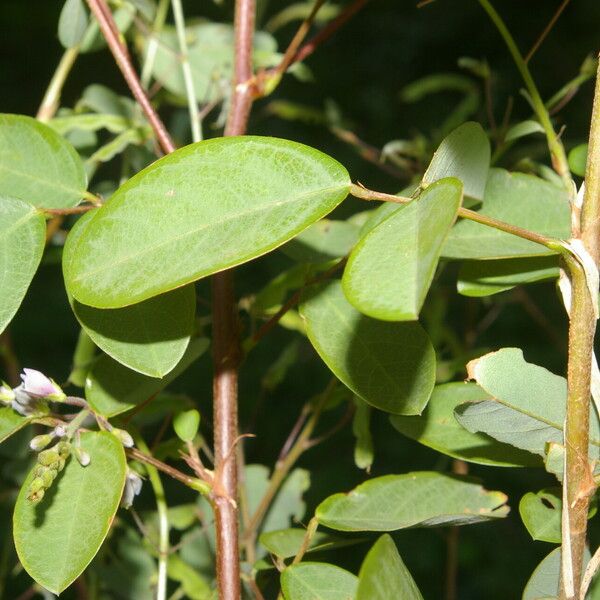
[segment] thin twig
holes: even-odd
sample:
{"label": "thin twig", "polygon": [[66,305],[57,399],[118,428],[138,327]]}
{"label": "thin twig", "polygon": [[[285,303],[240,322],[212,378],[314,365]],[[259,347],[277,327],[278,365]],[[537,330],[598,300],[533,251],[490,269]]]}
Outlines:
{"label": "thin twig", "polygon": [[37,119],[43,122],[47,122],[53,118],[60,104],[60,98],[64,84],[79,54],[79,45],[65,50],[46,91],[36,115]]}
{"label": "thin twig", "polygon": [[61,216],[81,214],[88,212],[95,209],[100,208],[96,205],[92,204],[84,204],[73,207],[62,209],[56,209],[44,208],[40,210],[45,214],[55,216]]}
{"label": "thin twig", "polygon": [[570,0],[563,0],[562,4],[559,6],[548,23],[544,29],[538,37],[533,45],[527,54],[524,58],[524,62],[527,64],[531,59],[536,52],[549,34],[553,28],[558,19],[568,4],[569,4]]}
{"label": "thin twig", "polygon": [[87,0],[88,4],[98,23],[104,37],[134,97],[142,109],[153,130],[160,145],[164,152],[168,154],[176,150],[172,139],[158,115],[152,106],[141,84],[133,66],[126,46],[122,43],[112,14],[106,4],[105,0]]}

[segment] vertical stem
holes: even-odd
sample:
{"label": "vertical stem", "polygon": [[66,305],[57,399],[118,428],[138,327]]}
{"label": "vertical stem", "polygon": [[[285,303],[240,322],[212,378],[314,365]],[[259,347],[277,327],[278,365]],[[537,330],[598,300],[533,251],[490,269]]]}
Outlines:
{"label": "vertical stem", "polygon": [[193,80],[191,68],[188,56],[188,48],[186,39],[185,24],[181,0],[171,0],[175,21],[179,47],[182,72],[185,86],[192,133],[192,138],[194,142],[202,141],[202,132],[200,122],[196,95]]}
{"label": "vertical stem", "polygon": [[153,25],[151,34],[148,41],[141,74],[141,83],[144,88],[148,88],[151,77],[157,51],[159,47],[157,37],[164,25],[168,11],[170,0],[160,0],[157,9]]}
{"label": "vertical stem", "polygon": [[585,194],[581,217],[582,237],[585,247],[592,256],[597,265],[600,265],[600,60],[599,62],[595,87],[590,134],[589,139],[588,156],[585,180]]}
{"label": "vertical stem", "polygon": [[[168,509],[165,497],[164,488],[158,471],[155,466],[146,463],[145,465],[152,488],[156,499],[159,527],[158,570],[156,600],[165,600],[167,593],[167,562],[169,554],[169,532]],[[135,435],[134,438],[136,444],[141,451],[149,454],[150,452],[145,442],[140,435]]]}
{"label": "vertical stem", "polygon": [[[585,274],[581,266],[571,259],[568,264],[571,278],[572,296],[569,333],[568,386],[567,413],[565,433],[566,455],[566,507],[570,538],[570,561],[573,573],[573,594],[569,594],[565,571],[561,576],[561,598],[579,598],[586,538],[589,502],[595,488],[588,457],[591,369],[596,321],[593,304]],[[598,267],[600,256],[599,242],[600,230],[600,140],[600,84],[597,79],[593,108],[586,178],[586,187],[581,216],[581,237],[586,247]]]}
{"label": "vertical stem", "polygon": [[[238,409],[237,405],[238,389],[239,339],[232,270],[214,275],[212,283],[213,323],[213,395],[214,411],[213,415],[215,470],[219,475],[222,494],[216,494],[214,503],[217,545],[217,585],[220,600],[238,600],[241,596],[238,536],[237,482],[237,471],[235,445],[238,433]],[[235,33],[235,46],[233,96],[225,132],[227,136],[241,135],[245,134],[253,98],[252,80],[252,50],[255,15],[255,0],[236,0],[234,23]]]}
{"label": "vertical stem", "polygon": [[62,89],[67,78],[79,54],[79,45],[65,50],[46,91],[37,113],[36,118],[43,122],[49,121],[55,114],[59,106]]}

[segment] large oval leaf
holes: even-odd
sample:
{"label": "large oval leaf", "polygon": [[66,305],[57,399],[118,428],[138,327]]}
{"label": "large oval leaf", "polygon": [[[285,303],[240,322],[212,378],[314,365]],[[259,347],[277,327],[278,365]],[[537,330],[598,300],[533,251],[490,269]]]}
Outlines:
{"label": "large oval leaf", "polygon": [[343,287],[347,298],[360,312],[377,319],[396,321],[415,320],[418,316],[434,276],[443,243],[455,219],[462,197],[462,184],[455,178],[446,178],[427,188],[418,198],[394,213],[363,237],[351,254],[343,276]]}
{"label": "large oval leaf", "polygon": [[464,525],[505,517],[509,510],[505,504],[507,497],[501,492],[487,491],[471,479],[434,472],[416,472],[402,475],[390,475],[372,479],[360,485],[347,494],[340,493],[329,497],[317,507],[316,514],[319,522],[333,529],[344,531],[389,531],[418,526]]}
{"label": "large oval leaf", "polygon": [[150,377],[130,370],[108,356],[101,356],[93,366],[87,377],[85,387],[87,400],[95,411],[107,417],[111,417],[126,411],[130,409],[161,391],[182,373],[200,356],[205,352],[209,345],[208,338],[199,338],[191,341],[184,355],[175,368],[162,378]]}
{"label": "large oval leaf", "polygon": [[0,334],[4,330],[15,314],[21,304],[42,257],[45,243],[45,218],[34,207],[19,200],[0,195],[0,288],[2,295],[2,300],[0,304]]}
{"label": "large oval leaf", "polygon": [[20,115],[0,114],[0,194],[10,194],[36,206],[47,208],[64,208],[74,206],[81,200],[86,190],[87,179],[82,161],[73,147],[51,128],[30,117]]}
{"label": "large oval leaf", "polygon": [[351,573],[337,566],[325,563],[306,562],[291,566],[284,570],[281,576],[281,586],[285,600],[354,600],[358,581],[357,577]]}
{"label": "large oval leaf", "polygon": [[351,182],[344,167],[323,153],[301,144],[279,139],[248,136],[212,139],[185,147],[163,158],[141,172],[121,187],[99,211],[76,242],[65,245],[65,276],[74,297],[82,303],[101,308],[116,308],[132,304],[257,257],[280,245],[328,213],[346,197]]}
{"label": "large oval leaf", "polygon": [[366,402],[382,410],[393,413],[409,415],[420,414],[429,399],[435,380],[435,353],[428,336],[418,323],[388,323],[365,316],[349,304],[344,295],[339,281],[332,281],[326,284],[311,286],[303,298],[301,313],[305,321],[309,339],[325,363],[343,383]]}
{"label": "large oval leaf", "polygon": [[356,600],[388,600],[395,598],[406,600],[424,600],[417,586],[399,554],[395,544],[389,534],[382,535],[368,553],[360,569],[358,590],[356,596]]}
{"label": "large oval leaf", "polygon": [[[99,309],[82,304],[73,298],[65,278],[69,300],[76,318],[95,344],[110,356],[128,368],[151,377],[162,377],[172,370],[181,359],[188,345],[193,330],[196,302],[195,289],[193,285],[189,285],[124,308],[107,310]],[[81,217],[69,233],[70,243],[75,244],[97,213],[89,212]],[[73,257],[63,260],[63,271],[67,270]]]}
{"label": "large oval leaf", "polygon": [[483,196],[490,163],[490,143],[481,125],[475,122],[467,122],[455,129],[443,140],[435,153],[429,166],[423,177],[423,187],[443,178],[454,177],[462,181],[465,195],[480,200]]}
{"label": "large oval leaf", "polygon": [[[545,235],[561,239],[570,237],[570,209],[567,195],[565,190],[537,177],[520,173],[513,173],[500,169],[492,169],[487,182],[481,214]],[[442,250],[442,255],[449,258],[474,259],[490,259],[547,255],[554,253],[544,246],[469,220],[462,220],[453,227]]]}
{"label": "large oval leaf", "polygon": [[32,504],[27,498],[29,484],[33,477],[33,472],[29,474],[22,487],[16,503],[13,522],[13,530],[15,545],[21,563],[30,576],[41,585],[55,594],[59,594],[73,582],[86,568],[98,551],[107,534],[119,504],[125,482],[126,462],[123,447],[116,437],[106,432],[89,432],[82,435],[81,446],[91,456],[91,463],[83,468],[75,458],[70,459],[40,504]]}
{"label": "large oval leaf", "polygon": [[454,415],[455,408],[462,403],[488,400],[490,396],[477,385],[460,382],[436,386],[422,416],[407,416],[393,415],[390,420],[393,426],[404,435],[423,444],[447,455],[469,462],[499,466],[541,466],[540,460],[528,452],[517,449],[510,445],[502,443],[483,433],[472,433],[459,424]]}

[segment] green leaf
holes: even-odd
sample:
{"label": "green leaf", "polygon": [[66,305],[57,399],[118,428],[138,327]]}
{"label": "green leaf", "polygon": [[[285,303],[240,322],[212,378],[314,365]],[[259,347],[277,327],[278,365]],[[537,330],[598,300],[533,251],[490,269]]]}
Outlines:
{"label": "green leaf", "polygon": [[585,176],[587,162],[588,144],[580,144],[572,149],[569,153],[568,158],[569,166],[572,172],[576,175],[583,177]]}
{"label": "green leaf", "polygon": [[505,138],[505,142],[509,142],[534,133],[544,133],[544,130],[538,121],[530,120],[526,120],[511,127],[507,132]]}
{"label": "green leaf", "polygon": [[[186,28],[186,36],[188,47],[188,60],[190,65],[196,96],[204,102],[211,103],[219,100],[229,93],[233,62],[234,33],[232,25],[217,23],[203,23]],[[175,27],[164,27],[159,36],[157,50],[153,68],[153,75],[167,90],[182,97],[186,96],[185,85],[179,55],[179,47]],[[268,66],[277,48],[276,40],[267,33],[257,32],[254,37],[254,51],[253,56],[255,66]]]}
{"label": "green leaf", "polygon": [[[189,343],[194,326],[196,302],[195,289],[193,285],[189,285],[124,308],[108,310],[99,309],[84,305],[73,299],[67,278],[65,278],[69,300],[76,318],[96,345],[118,362],[135,371],[151,377],[162,377],[171,371],[180,361]],[[98,213],[89,212],[81,217],[69,233],[70,243],[75,244]],[[63,257],[63,271],[66,272],[70,266],[69,257]]]}
{"label": "green leaf", "polygon": [[131,119],[127,117],[113,114],[93,114],[74,114],[66,116],[56,117],[49,122],[49,126],[54,130],[62,135],[75,131],[95,132],[101,129],[105,129],[112,133],[119,134],[125,132],[133,126]]}
{"label": "green leaf", "polygon": [[551,256],[549,257],[515,258],[486,261],[466,261],[461,265],[458,276],[457,289],[460,294],[471,297],[483,297],[509,290],[518,285],[559,278],[558,257]]}
{"label": "green leaf", "polygon": [[9,437],[16,433],[32,421],[34,417],[25,417],[19,414],[11,408],[3,405],[0,409],[0,443],[4,441]]}
{"label": "green leaf", "polygon": [[370,318],[362,314],[349,304],[344,295],[339,281],[332,281],[326,284],[310,286],[304,295],[300,310],[305,321],[309,339],[323,360],[336,376],[351,390],[366,402],[384,411],[399,414],[420,414],[425,406],[433,389],[435,377],[435,353],[427,335],[419,323],[388,323]]}
{"label": "green leaf", "polygon": [[66,0],[61,11],[58,24],[58,37],[61,44],[66,48],[72,48],[80,43],[86,31],[88,23],[88,15],[83,0]]}
{"label": "green leaf", "polygon": [[72,457],[40,504],[33,504],[26,499],[29,484],[33,477],[32,471],[25,481],[16,502],[13,523],[13,531],[16,550],[23,567],[35,581],[57,595],[69,586],[87,567],[102,545],[117,510],[125,482],[126,462],[123,447],[116,437],[106,432],[89,432],[81,435],[81,447],[90,454],[91,462],[87,467],[83,467]]}
{"label": "green leaf", "polygon": [[422,187],[428,186],[441,179],[448,177],[454,177],[462,181],[465,195],[477,199],[483,198],[490,161],[490,145],[487,136],[480,125],[475,122],[467,122],[460,126],[449,134],[442,142],[435,153],[430,164],[423,177]]}
{"label": "green leaf", "polygon": [[[260,535],[259,540],[260,544],[272,554],[281,558],[290,558],[295,556],[300,549],[304,540],[306,532],[304,529],[296,528],[285,529],[265,532]],[[354,544],[362,540],[344,538],[326,533],[319,532],[315,532],[311,539],[307,552],[308,553],[328,550]]]}
{"label": "green leaf", "polygon": [[198,338],[191,341],[184,355],[175,368],[162,378],[153,378],[131,371],[108,356],[101,356],[93,366],[86,381],[86,399],[95,411],[107,417],[111,417],[131,409],[138,404],[148,399],[162,390],[174,380],[205,352],[209,344],[207,338]]}
{"label": "green leaf", "polygon": [[173,420],[173,427],[178,437],[185,442],[191,442],[197,434],[200,422],[200,413],[194,409],[184,411],[176,414]]}
{"label": "green leaf", "polygon": [[66,243],[64,253],[66,281],[74,297],[82,303],[100,308],[117,308],[135,303],[260,256],[280,245],[328,213],[346,197],[350,183],[347,171],[330,157],[304,145],[280,139],[244,136],[212,139],[185,147],[159,160],[124,184],[98,212],[75,243]]}
{"label": "green leaf", "polygon": [[545,488],[536,493],[530,492],[524,495],[519,504],[519,510],[522,521],[533,539],[547,542],[561,544],[561,513],[562,509],[561,488]]}
{"label": "green leaf", "polygon": [[[543,559],[533,572],[523,592],[522,600],[557,600],[559,584],[559,576],[561,569],[561,547],[555,549]],[[600,600],[600,580],[596,577],[592,582],[585,600]],[[584,561],[587,565],[591,557],[587,546],[584,551]]]}
{"label": "green leaf", "polygon": [[305,562],[285,568],[281,576],[281,587],[285,600],[354,600],[357,588],[358,578],[351,573],[337,566],[325,563]]}
{"label": "green leaf", "polygon": [[343,276],[343,286],[347,299],[361,312],[376,319],[402,321],[417,319],[435,273],[443,243],[455,219],[462,197],[462,184],[456,179],[444,179],[427,188],[418,198],[394,213],[362,238],[351,254]]}
{"label": "green leaf", "polygon": [[[498,440],[544,457],[546,453],[546,444],[550,442],[562,443],[567,393],[567,383],[565,378],[558,376],[543,368],[525,361],[521,350],[516,348],[505,348],[474,360],[467,365],[468,373],[493,399],[480,402],[467,403],[456,408],[456,417],[461,424],[471,431],[484,432]],[[592,458],[600,456],[600,430],[595,410],[590,405],[590,451]]]}
{"label": "green leaf", "polygon": [[87,180],[82,162],[74,148],[51,128],[32,118],[22,115],[0,114],[0,193],[15,196],[35,206],[47,208],[66,208],[74,206],[81,200],[86,190]]}
{"label": "green leaf", "polygon": [[16,199],[0,195],[0,290],[2,290],[2,300],[0,304],[0,334],[4,330],[14,316],[21,304],[41,260],[44,251],[46,226],[44,216],[29,204]]}
{"label": "green leaf", "polygon": [[374,459],[374,454],[373,441],[370,428],[371,416],[372,408],[361,399],[354,395],[353,399],[356,407],[353,418],[352,429],[355,437],[354,458],[354,462],[359,469],[365,469],[369,472]]}
{"label": "green leaf", "polygon": [[504,444],[485,434],[479,433],[471,433],[459,424],[454,415],[455,408],[462,403],[486,400],[491,397],[477,385],[459,382],[436,386],[425,410],[422,416],[403,417],[395,415],[390,419],[393,426],[404,435],[439,452],[469,462],[499,466],[540,466],[540,461],[529,453],[519,450],[508,444]]}
{"label": "green leaf", "polygon": [[350,492],[331,495],[316,508],[316,515],[320,523],[335,530],[346,531],[389,531],[418,526],[466,525],[505,517],[510,510],[505,504],[507,497],[501,492],[485,490],[471,479],[457,476],[433,472],[415,472],[401,475],[390,475],[374,478],[360,485]]}
{"label": "green leaf", "polygon": [[[563,239],[570,238],[570,211],[566,190],[537,177],[520,173],[510,173],[501,169],[492,169],[487,182],[481,214],[548,236]],[[467,259],[491,259],[533,256],[545,256],[553,252],[541,245],[472,221],[462,220],[456,224],[450,232],[441,255],[448,258]]]}
{"label": "green leaf", "polygon": [[211,588],[207,581],[196,572],[193,567],[184,562],[177,554],[172,554],[168,557],[167,570],[170,578],[180,583],[187,598],[191,600],[211,600],[214,596]]}
{"label": "green leaf", "polygon": [[330,261],[347,255],[358,241],[360,228],[351,222],[323,219],[308,228],[282,247],[281,250],[289,257],[299,262],[316,263]]}
{"label": "green leaf", "polygon": [[400,598],[404,600],[424,600],[410,573],[403,562],[391,537],[386,534],[381,536],[368,553],[361,567],[359,574],[359,582],[356,596],[356,600],[389,600],[393,598]]}

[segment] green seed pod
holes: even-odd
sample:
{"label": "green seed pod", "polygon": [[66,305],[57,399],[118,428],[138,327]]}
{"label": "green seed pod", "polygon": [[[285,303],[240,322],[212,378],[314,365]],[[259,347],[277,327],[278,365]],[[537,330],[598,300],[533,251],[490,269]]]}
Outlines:
{"label": "green seed pod", "polygon": [[40,452],[38,456],[38,463],[45,466],[51,466],[60,460],[60,456],[58,452],[53,448]]}

